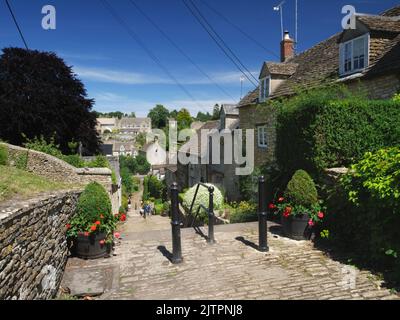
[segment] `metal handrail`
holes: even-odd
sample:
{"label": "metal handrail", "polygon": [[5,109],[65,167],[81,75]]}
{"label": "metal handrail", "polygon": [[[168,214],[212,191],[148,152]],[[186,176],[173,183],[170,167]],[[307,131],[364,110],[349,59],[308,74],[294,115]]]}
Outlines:
{"label": "metal handrail", "polygon": [[[215,243],[214,234],[214,211],[213,207],[214,192],[214,188],[213,186],[209,186],[203,183],[198,183],[194,197],[192,201],[188,216],[192,216],[193,220],[192,219],[191,227],[193,227],[193,225],[201,209],[205,210],[208,214],[208,243]],[[197,209],[196,215],[193,215],[193,210],[195,202],[196,201],[199,189],[201,186],[207,189],[209,193],[209,208],[207,208],[203,205],[201,203]]]}

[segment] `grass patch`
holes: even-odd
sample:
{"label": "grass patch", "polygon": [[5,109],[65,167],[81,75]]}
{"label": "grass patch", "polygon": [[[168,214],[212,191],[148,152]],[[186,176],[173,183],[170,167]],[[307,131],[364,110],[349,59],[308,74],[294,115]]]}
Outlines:
{"label": "grass patch", "polygon": [[15,196],[19,196],[23,198],[28,198],[38,193],[43,192],[66,189],[71,189],[74,185],[58,182],[54,182],[40,176],[12,167],[4,166],[0,165],[0,202],[11,198]]}

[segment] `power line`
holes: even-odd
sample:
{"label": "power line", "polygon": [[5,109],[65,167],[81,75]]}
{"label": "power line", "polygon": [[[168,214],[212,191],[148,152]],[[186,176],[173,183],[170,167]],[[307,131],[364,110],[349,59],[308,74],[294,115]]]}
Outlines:
{"label": "power line", "polygon": [[234,23],[220,12],[213,7],[207,2],[203,0],[200,1],[217,15],[220,17],[237,30],[250,40],[253,42],[262,49],[277,58],[280,59],[280,57],[274,52],[267,48],[260,42],[242,29],[237,25]]}
{"label": "power line", "polygon": [[[258,79],[256,79],[253,75],[241,61],[238,57],[227,44],[218,33],[212,26],[205,17],[197,6],[192,0],[188,0],[201,18],[210,29],[214,35],[218,38],[224,47],[230,52],[233,57],[250,76],[254,79],[256,83],[258,83]],[[254,84],[253,82],[253,85],[258,86]],[[247,75],[246,78],[248,78]]]}
{"label": "power line", "polygon": [[164,72],[189,98],[193,101],[201,108],[206,111],[204,107],[200,105],[190,92],[185,88],[169,70],[168,68],[164,66],[160,60],[157,57],[146,45],[140,38],[118,14],[108,2],[107,0],[100,0],[108,11],[109,11],[116,21],[125,29],[132,39],[138,43],[139,45],[148,55]]}
{"label": "power line", "polygon": [[211,82],[223,93],[234,101],[237,100],[234,98],[224,89],[209,76],[181,47],[177,46],[179,45],[165,32],[164,32],[162,28],[160,28],[154,20],[142,10],[134,0],[129,0],[134,7],[157,29],[170,43],[173,46],[202,74]]}
{"label": "power line", "polygon": [[244,68],[257,83],[258,81],[251,73],[243,64],[240,60],[226,44],[224,40],[219,36],[201,13],[192,1],[190,1],[192,5],[196,9],[196,11],[184,0],[182,0],[184,4],[190,12],[199,23],[223,52],[232,62],[245,77],[256,87],[258,87],[244,70]]}
{"label": "power line", "polygon": [[5,0],[6,4],[11,15],[17,28],[22,40],[24,44],[26,49],[29,50],[27,43],[24,37],[21,29],[14,14],[10,4],[8,0]]}

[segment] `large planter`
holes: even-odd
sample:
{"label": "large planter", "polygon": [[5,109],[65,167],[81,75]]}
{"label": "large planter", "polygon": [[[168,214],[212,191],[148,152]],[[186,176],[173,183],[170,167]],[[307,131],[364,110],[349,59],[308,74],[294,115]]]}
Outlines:
{"label": "large planter", "polygon": [[281,220],[283,235],[292,239],[297,240],[309,240],[311,236],[311,231],[308,223],[310,218],[309,218],[308,214],[299,215],[295,216],[290,215],[288,218],[282,216]]}
{"label": "large planter", "polygon": [[97,259],[105,257],[109,254],[111,249],[111,245],[105,243],[100,245],[100,241],[105,240],[107,234],[104,233],[92,234],[88,236],[84,236],[83,234],[79,235],[74,239],[73,254],[79,258],[86,259]]}

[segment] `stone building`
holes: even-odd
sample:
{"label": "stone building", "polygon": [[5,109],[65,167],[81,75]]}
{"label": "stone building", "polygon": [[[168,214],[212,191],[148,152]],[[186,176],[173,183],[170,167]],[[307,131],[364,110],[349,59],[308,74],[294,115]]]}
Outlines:
{"label": "stone building", "polygon": [[120,119],[116,118],[98,118],[97,121],[98,123],[96,128],[99,134],[102,135],[108,133],[114,133],[125,136],[132,137],[136,137],[140,133],[148,133],[152,131],[151,118],[140,118],[124,117]]}
{"label": "stone building", "polygon": [[273,99],[294,96],[297,89],[311,88],[330,83],[343,83],[352,90],[364,89],[371,99],[389,99],[400,90],[400,5],[379,15],[356,14],[356,30],[345,30],[336,34],[306,51],[297,55],[294,51],[294,42],[286,32],[281,44],[281,62],[264,62],[259,77],[259,85],[256,89],[245,96],[239,104],[240,128],[245,129],[256,129],[255,150],[255,166],[273,164],[275,160],[276,136],[276,110],[264,102]]}

